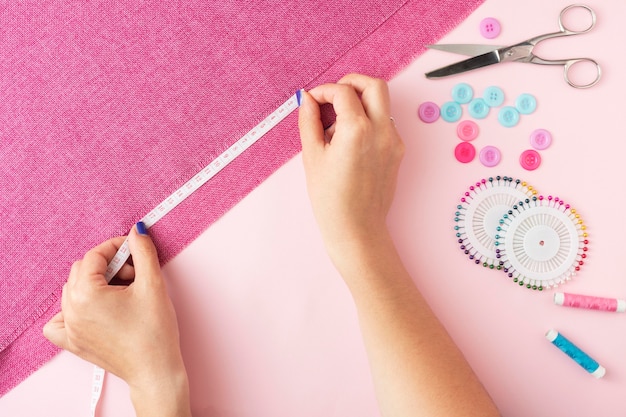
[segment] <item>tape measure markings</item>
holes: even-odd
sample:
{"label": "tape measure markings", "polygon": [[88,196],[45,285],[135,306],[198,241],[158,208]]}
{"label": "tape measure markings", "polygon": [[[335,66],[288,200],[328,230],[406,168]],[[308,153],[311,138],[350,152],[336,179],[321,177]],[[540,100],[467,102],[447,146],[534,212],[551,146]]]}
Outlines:
{"label": "tape measure markings", "polygon": [[[147,228],[152,226],[218,173],[301,105],[303,90],[298,90],[296,93],[253,128],[212,161],[178,189],[159,204],[141,219]],[[106,281],[110,282],[124,264],[130,255],[127,238],[120,247],[108,265],[105,274]],[[95,416],[96,409],[101,395],[105,372],[101,367],[94,366],[92,385],[92,396],[90,406],[90,416]]]}
{"label": "tape measure markings", "polygon": [[90,409],[90,417],[95,417],[96,413],[97,405],[99,401],[104,383],[105,371],[101,368],[95,365],[92,377],[92,387]]}
{"label": "tape measure markings", "polygon": [[[152,226],[213,177],[289,115],[301,104],[303,90],[298,90],[294,95],[243,136],[173,193],[141,219],[147,228]],[[105,277],[108,283],[117,274],[130,255],[127,239],[125,240],[107,267]]]}

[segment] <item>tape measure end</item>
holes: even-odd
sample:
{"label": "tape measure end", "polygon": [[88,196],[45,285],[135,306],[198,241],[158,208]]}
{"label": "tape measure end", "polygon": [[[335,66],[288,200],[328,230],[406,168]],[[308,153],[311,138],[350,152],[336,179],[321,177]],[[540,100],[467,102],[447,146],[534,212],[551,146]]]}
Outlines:
{"label": "tape measure end", "polygon": [[298,106],[299,107],[301,106],[303,95],[304,89],[299,89],[301,90],[297,90],[296,95]]}

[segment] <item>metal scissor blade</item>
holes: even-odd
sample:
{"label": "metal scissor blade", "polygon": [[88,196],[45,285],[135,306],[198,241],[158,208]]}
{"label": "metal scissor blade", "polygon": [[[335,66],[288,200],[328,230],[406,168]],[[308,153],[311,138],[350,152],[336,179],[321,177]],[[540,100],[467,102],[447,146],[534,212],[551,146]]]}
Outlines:
{"label": "metal scissor blade", "polygon": [[426,78],[440,78],[480,68],[501,62],[498,49],[490,52],[467,59],[435,70],[425,74]]}
{"label": "metal scissor blade", "polygon": [[469,56],[477,56],[499,49],[504,47],[502,46],[490,45],[474,44],[435,44],[431,45],[427,45],[427,48],[432,49]]}

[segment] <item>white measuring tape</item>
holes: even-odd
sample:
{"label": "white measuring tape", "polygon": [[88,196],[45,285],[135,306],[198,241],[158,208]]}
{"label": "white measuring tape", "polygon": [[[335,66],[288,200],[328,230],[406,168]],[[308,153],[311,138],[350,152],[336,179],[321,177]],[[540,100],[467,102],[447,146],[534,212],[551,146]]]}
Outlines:
{"label": "white measuring tape", "polygon": [[[160,203],[151,211],[141,219],[147,228],[152,226],[213,177],[289,115],[301,104],[303,90],[298,90],[294,95],[276,109],[268,116],[238,140],[177,190]],[[105,273],[105,277],[108,283],[120,270],[130,255],[127,238],[118,250],[109,264]],[[93,373],[92,392],[90,411],[92,417],[94,417],[101,394],[104,380],[104,370],[96,366]]]}
{"label": "white measuring tape", "polygon": [[90,413],[90,417],[95,417],[97,407],[101,394],[104,382],[105,370],[95,365],[92,377],[92,388],[91,392]]}
{"label": "white measuring tape", "polygon": [[[141,219],[147,228],[152,226],[199,188],[212,178],[247,149],[295,110],[300,105],[302,97],[302,90],[299,90],[284,103],[216,158],[177,190],[160,203],[151,211]],[[109,264],[105,274],[108,283],[121,268],[129,257],[130,253],[126,239]]]}

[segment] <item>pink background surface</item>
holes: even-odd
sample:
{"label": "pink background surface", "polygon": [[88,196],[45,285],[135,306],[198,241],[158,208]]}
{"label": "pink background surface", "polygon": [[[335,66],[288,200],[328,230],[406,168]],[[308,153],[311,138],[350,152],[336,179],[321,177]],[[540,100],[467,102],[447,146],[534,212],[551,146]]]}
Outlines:
{"label": "pink background surface", "polygon": [[[519,288],[501,274],[471,264],[458,249],[452,227],[456,202],[470,184],[488,176],[505,175],[526,180],[543,194],[559,196],[578,210],[589,230],[590,250],[584,270],[561,290],[626,298],[626,282],[623,278],[621,209],[626,206],[626,197],[621,191],[624,78],[622,74],[626,60],[615,37],[626,18],[626,3],[615,1],[590,3],[598,15],[597,27],[587,35],[551,41],[538,50],[546,58],[590,56],[603,67],[603,80],[591,90],[575,90],[564,83],[560,68],[515,64],[486,69],[439,81],[426,80],[422,73],[457,60],[456,56],[431,50],[411,64],[390,83],[394,118],[407,146],[390,224],[404,260],[414,279],[463,351],[505,416],[623,416],[625,412],[626,364],[621,355],[626,349],[626,319],[623,315],[553,306],[551,290],[541,293]],[[326,257],[309,205],[300,158],[296,156],[164,267],[179,316],[183,348],[191,382],[193,408],[195,417],[294,416],[379,416],[350,294]],[[538,110],[511,129],[500,127],[493,110],[487,119],[477,121],[481,130],[474,146],[495,145],[504,156],[497,168],[486,168],[477,160],[463,166],[451,155],[457,142],[455,122],[420,123],[415,111],[422,101],[441,103],[450,100],[450,89],[460,81],[469,83],[479,95],[490,84],[503,88],[507,105],[521,93],[532,93],[538,98]],[[88,414],[92,365],[63,352],[0,400],[0,415],[13,417],[38,415],[79,416]],[[557,30],[557,14],[568,2],[489,0],[441,42],[509,44],[536,34]],[[544,339],[549,328],[558,329],[608,368],[603,380],[594,379]],[[541,152],[544,164],[532,173],[521,169],[517,157],[528,147],[529,132],[537,128],[549,129],[555,138],[551,147]],[[109,374],[100,408],[100,417],[133,415],[125,384]],[[490,15],[501,21],[504,32],[492,42],[481,38],[477,23]]]}

